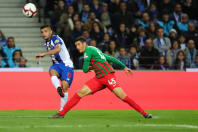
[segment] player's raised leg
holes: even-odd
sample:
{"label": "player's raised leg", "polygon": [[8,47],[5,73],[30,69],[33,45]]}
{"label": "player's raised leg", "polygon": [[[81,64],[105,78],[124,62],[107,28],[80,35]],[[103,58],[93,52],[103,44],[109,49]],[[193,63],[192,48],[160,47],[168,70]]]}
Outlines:
{"label": "player's raised leg", "polygon": [[64,107],[62,111],[58,113],[57,114],[50,117],[48,118],[63,118],[66,113],[70,110],[76,105],[77,105],[81,98],[92,93],[92,90],[86,85],[84,85],[83,88],[81,88],[78,92],[73,95],[73,96]]}
{"label": "player's raised leg", "polygon": [[60,76],[58,72],[58,70],[56,66],[57,65],[53,65],[53,67],[52,65],[49,72],[50,74],[52,83],[57,90],[57,91],[61,97],[64,97],[64,92],[61,86],[60,82],[58,78]]}
{"label": "player's raised leg", "polygon": [[152,118],[152,115],[145,112],[136,102],[126,95],[124,91],[123,91],[121,87],[116,87],[118,88],[114,88],[112,91],[117,97],[121,99],[128,104],[133,108],[140,113],[146,118]]}
{"label": "player's raised leg", "polygon": [[58,111],[62,111],[64,106],[67,102],[68,98],[68,93],[69,83],[64,80],[62,82],[62,88],[64,92],[64,97],[61,97],[60,110]]}

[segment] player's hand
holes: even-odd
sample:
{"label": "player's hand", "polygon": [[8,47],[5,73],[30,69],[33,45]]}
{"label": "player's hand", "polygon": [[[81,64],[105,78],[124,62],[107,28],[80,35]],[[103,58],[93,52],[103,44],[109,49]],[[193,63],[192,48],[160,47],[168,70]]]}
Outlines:
{"label": "player's hand", "polygon": [[125,66],[124,70],[127,74],[132,75],[133,75],[133,71],[130,69],[126,67]]}
{"label": "player's hand", "polygon": [[39,59],[45,56],[45,54],[43,53],[36,55],[36,59]]}

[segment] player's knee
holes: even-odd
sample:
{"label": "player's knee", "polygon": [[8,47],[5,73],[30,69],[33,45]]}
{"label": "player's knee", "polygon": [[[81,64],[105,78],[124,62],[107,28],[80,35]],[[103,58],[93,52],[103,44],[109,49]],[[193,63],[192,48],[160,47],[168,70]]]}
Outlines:
{"label": "player's knee", "polygon": [[69,86],[69,84],[67,82],[65,83],[62,82],[62,87],[65,93],[66,91],[67,93]]}
{"label": "player's knee", "polygon": [[89,90],[87,89],[82,89],[78,91],[77,94],[81,97],[85,96],[89,94]]}
{"label": "player's knee", "polygon": [[50,70],[49,72],[50,76],[58,76],[57,72],[54,70]]}

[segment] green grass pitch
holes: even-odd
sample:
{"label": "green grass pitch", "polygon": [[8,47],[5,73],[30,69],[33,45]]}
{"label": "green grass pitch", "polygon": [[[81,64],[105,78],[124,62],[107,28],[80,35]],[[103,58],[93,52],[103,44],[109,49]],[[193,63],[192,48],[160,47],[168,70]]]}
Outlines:
{"label": "green grass pitch", "polygon": [[153,115],[153,119],[144,119],[141,115],[134,111],[122,110],[124,111],[110,110],[79,110],[75,110],[70,112],[62,119],[48,119],[47,117],[56,113],[55,111],[26,111],[21,110],[17,111],[0,111],[0,132],[198,132],[198,111],[194,110],[177,110],[173,111],[169,110],[161,110],[147,111]]}

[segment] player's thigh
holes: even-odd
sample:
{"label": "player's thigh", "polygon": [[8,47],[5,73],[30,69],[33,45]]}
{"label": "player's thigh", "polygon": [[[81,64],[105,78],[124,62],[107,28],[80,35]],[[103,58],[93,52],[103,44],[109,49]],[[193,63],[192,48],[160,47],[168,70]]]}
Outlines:
{"label": "player's thigh", "polygon": [[86,85],[84,85],[78,92],[77,90],[77,94],[81,97],[83,97],[92,93],[92,90]]}
{"label": "player's thigh", "polygon": [[123,100],[127,95],[125,93],[121,87],[116,87],[118,88],[114,88],[112,91],[117,97]]}
{"label": "player's thigh", "polygon": [[57,64],[55,64],[51,66],[49,70],[50,76],[55,76],[60,77],[60,70]]}
{"label": "player's thigh", "polygon": [[65,93],[66,91],[67,93],[69,86],[70,88],[69,82],[68,82],[64,80],[60,81],[62,82],[62,87]]}
{"label": "player's thigh", "polygon": [[96,93],[96,92],[101,90],[105,88],[105,86],[99,81],[100,80],[95,77],[91,78],[93,79],[88,80],[85,84],[91,91],[92,94]]}
{"label": "player's thigh", "polygon": [[60,80],[63,81],[67,82],[69,85],[68,87],[70,87],[73,81],[74,72],[73,68],[67,67],[62,67],[61,70],[60,76]]}
{"label": "player's thigh", "polygon": [[108,74],[103,78],[102,82],[106,85],[109,90],[114,91],[112,90],[118,87],[120,87],[119,82],[117,80],[115,75],[113,74],[115,73],[110,73],[112,74]]}

